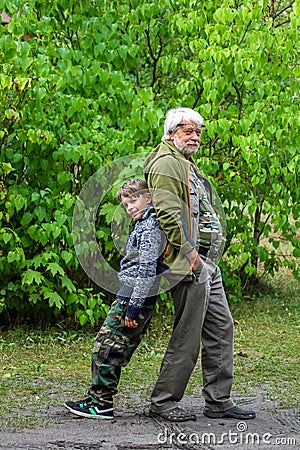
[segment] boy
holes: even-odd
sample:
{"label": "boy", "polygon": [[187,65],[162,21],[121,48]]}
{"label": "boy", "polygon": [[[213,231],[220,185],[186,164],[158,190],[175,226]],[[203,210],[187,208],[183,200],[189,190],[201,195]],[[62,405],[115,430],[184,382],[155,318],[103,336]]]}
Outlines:
{"label": "boy", "polygon": [[119,274],[120,288],[108,314],[95,340],[92,352],[92,385],[89,390],[90,397],[84,400],[76,402],[65,402],[65,407],[75,415],[91,418],[110,419],[114,418],[113,405],[113,397],[118,391],[118,385],[121,373],[121,368],[127,365],[131,357],[141,341],[151,320],[157,296],[158,286],[158,274],[164,272],[164,264],[161,256],[165,248],[166,240],[161,230],[152,205],[152,199],[145,180],[138,178],[128,180],[118,191],[117,196],[122,203],[128,215],[134,219],[135,225],[128,238],[125,257],[121,261]]}

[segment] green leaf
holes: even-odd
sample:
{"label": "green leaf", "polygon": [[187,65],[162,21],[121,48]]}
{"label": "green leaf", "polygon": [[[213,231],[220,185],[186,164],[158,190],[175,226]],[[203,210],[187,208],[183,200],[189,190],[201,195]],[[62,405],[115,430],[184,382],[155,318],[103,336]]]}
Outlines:
{"label": "green leaf", "polygon": [[64,275],[62,278],[62,286],[66,288],[67,288],[68,292],[76,292],[76,289],[73,283],[67,275]]}
{"label": "green leaf", "polygon": [[10,163],[8,163],[0,162],[0,175],[2,175],[6,176],[11,172],[16,170],[16,169],[12,167]]}
{"label": "green leaf", "polygon": [[63,250],[61,254],[61,256],[66,263],[67,265],[70,262],[73,256],[73,254],[72,253],[65,250]]}
{"label": "green leaf", "polygon": [[50,262],[52,263],[48,263],[47,268],[48,271],[49,269],[53,277],[54,276],[58,273],[61,275],[64,275],[64,271],[62,267],[57,263],[55,262]]}
{"label": "green leaf", "polygon": [[40,195],[38,192],[33,192],[31,196],[31,200],[35,203],[37,203],[38,199],[39,201]]}
{"label": "green leaf", "polygon": [[19,196],[14,199],[14,204],[16,208],[17,211],[20,211],[26,203],[26,199],[22,198],[24,197]]}
{"label": "green leaf", "polygon": [[53,224],[51,227],[51,231],[54,238],[55,239],[56,239],[60,236],[61,232],[61,228]]}
{"label": "green leaf", "polygon": [[293,255],[295,258],[299,258],[300,256],[300,248],[294,248],[293,251]]}
{"label": "green leaf", "polygon": [[32,260],[30,265],[33,265],[36,270],[40,265],[45,265],[45,261],[43,256],[39,254],[40,255],[36,255]]}
{"label": "green leaf", "polygon": [[76,313],[76,315],[79,320],[80,325],[83,326],[87,323],[88,319],[88,318],[87,314],[83,311],[81,310],[77,310]]}
{"label": "green leaf", "polygon": [[34,209],[34,213],[38,218],[41,223],[44,219],[45,219],[47,212],[45,207],[43,206],[38,206]]}
{"label": "green leaf", "polygon": [[39,284],[40,284],[43,282],[44,278],[40,272],[32,270],[33,269],[27,269],[29,270],[25,271],[22,277],[22,283],[23,285],[26,284],[30,285],[34,283]]}
{"label": "green leaf", "polygon": [[72,175],[70,173],[66,172],[59,172],[57,176],[57,180],[59,185],[63,185],[70,181],[71,178],[72,180]]}
{"label": "green leaf", "polygon": [[273,189],[276,194],[279,194],[280,190],[281,192],[282,186],[279,184],[277,184],[273,183],[272,186]]}
{"label": "green leaf", "polygon": [[54,216],[59,225],[62,226],[64,224],[68,217],[64,212],[57,210],[56,212],[55,210]]}
{"label": "green leaf", "polygon": [[101,215],[105,215],[107,223],[111,223],[112,220],[114,216],[114,214],[119,205],[115,205],[109,202],[101,206],[99,214]]}
{"label": "green leaf", "polygon": [[3,233],[2,236],[2,238],[5,244],[6,244],[11,240],[12,236],[12,234],[10,233]]}
{"label": "green leaf", "polygon": [[43,291],[44,297],[49,299],[49,306],[51,307],[55,306],[56,308],[61,309],[64,304],[64,301],[62,297],[56,292],[52,291],[48,289],[44,289]]}
{"label": "green leaf", "polygon": [[25,212],[23,215],[22,220],[21,218],[21,223],[22,227],[28,228],[27,227],[31,221],[33,217],[33,214],[29,213],[30,212]]}

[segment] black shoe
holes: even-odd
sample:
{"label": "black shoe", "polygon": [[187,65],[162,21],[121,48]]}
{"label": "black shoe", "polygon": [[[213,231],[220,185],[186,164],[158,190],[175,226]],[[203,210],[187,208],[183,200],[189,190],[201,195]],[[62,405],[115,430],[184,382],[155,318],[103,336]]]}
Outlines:
{"label": "black shoe", "polygon": [[179,407],[175,407],[174,409],[168,411],[162,412],[155,412],[150,410],[150,411],[149,415],[153,417],[159,417],[171,422],[179,422],[192,421],[196,421],[196,415],[193,413],[189,411],[183,410],[183,409]]}
{"label": "black shoe", "polygon": [[64,403],[64,406],[69,410],[75,407],[83,408],[92,403],[94,399],[92,397],[88,397],[88,398],[76,402],[70,401]]}
{"label": "black shoe", "polygon": [[223,411],[213,412],[208,410],[204,410],[203,413],[206,417],[214,419],[221,418],[232,418],[240,420],[245,420],[252,419],[256,417],[256,413],[255,412],[251,410],[247,410],[243,409],[238,406],[235,406],[225,411]]}
{"label": "black shoe", "polygon": [[78,416],[95,419],[113,419],[114,417],[114,413],[113,406],[112,404],[108,404],[104,406],[99,405],[101,404],[95,403],[88,403],[90,404],[82,405],[78,405],[68,406],[69,411],[74,414]]}

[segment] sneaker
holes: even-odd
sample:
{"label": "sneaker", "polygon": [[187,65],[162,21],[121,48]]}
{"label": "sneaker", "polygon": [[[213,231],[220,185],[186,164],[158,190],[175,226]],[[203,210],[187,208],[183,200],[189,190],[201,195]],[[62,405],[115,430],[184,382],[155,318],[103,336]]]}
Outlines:
{"label": "sneaker", "polygon": [[70,401],[64,403],[64,406],[69,410],[75,407],[83,408],[92,403],[94,399],[92,397],[88,397],[88,398],[76,402]]}
{"label": "sneaker", "polygon": [[113,405],[109,405],[101,406],[100,404],[94,403],[90,403],[82,407],[77,405],[70,406],[72,407],[68,406],[69,411],[74,414],[78,416],[95,419],[112,419],[114,418],[114,414]]}

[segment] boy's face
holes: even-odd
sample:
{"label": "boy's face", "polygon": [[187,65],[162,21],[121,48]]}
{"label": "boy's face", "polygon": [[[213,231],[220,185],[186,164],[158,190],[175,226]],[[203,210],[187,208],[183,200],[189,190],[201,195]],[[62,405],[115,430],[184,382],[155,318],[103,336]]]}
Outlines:
{"label": "boy's face", "polygon": [[151,202],[151,197],[150,193],[146,193],[140,195],[128,197],[121,196],[121,201],[128,215],[134,219],[136,221],[140,218],[142,213],[145,209]]}

